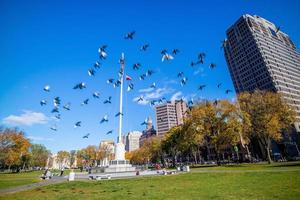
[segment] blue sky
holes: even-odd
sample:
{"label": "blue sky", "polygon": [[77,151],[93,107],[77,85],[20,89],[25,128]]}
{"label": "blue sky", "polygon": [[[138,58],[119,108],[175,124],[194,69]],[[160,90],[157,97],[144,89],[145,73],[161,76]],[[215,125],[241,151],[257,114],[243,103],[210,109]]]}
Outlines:
{"label": "blue sky", "polygon": [[[225,98],[232,99],[235,94],[225,95],[225,89],[233,89],[232,83],[220,44],[225,37],[225,30],[243,14],[255,14],[265,18],[281,27],[284,32],[288,33],[298,47],[300,43],[300,22],[299,1],[244,0],[228,1],[199,1],[195,0],[177,1],[140,1],[70,1],[0,1],[0,8],[0,122],[3,126],[10,127],[18,126],[22,130],[36,143],[42,143],[53,152],[63,149],[67,150],[83,148],[90,144],[98,145],[101,139],[116,139],[118,128],[118,119],[114,117],[118,110],[118,100],[119,88],[115,89],[106,83],[107,78],[116,78],[119,67],[118,61],[121,52],[125,52],[126,61],[125,72],[133,78],[134,90],[124,94],[124,133],[133,130],[141,130],[145,128],[139,124],[150,115],[155,120],[154,109],[148,105],[140,105],[132,100],[142,94],[147,98],[164,96],[168,99],[175,97],[218,99]],[[104,44],[108,45],[107,51],[108,56],[94,77],[89,77],[87,71],[98,58],[97,48]],[[61,121],[55,121],[51,112],[52,106],[52,99],[58,95],[62,100],[62,105],[71,101],[71,111],[61,111]],[[166,49],[171,50],[176,47],[181,51],[171,62],[161,62],[160,49]],[[196,59],[198,52],[206,52],[206,63],[193,68],[189,66],[190,62]],[[151,77],[147,77],[144,82],[137,79],[140,74],[145,73],[148,68],[157,72]],[[182,88],[176,74],[182,70],[188,79],[187,84]],[[87,83],[87,89],[80,91],[71,89],[75,84],[82,81]],[[135,37],[132,41],[124,40],[124,35],[131,30],[137,31]],[[141,52],[138,47],[148,42],[150,46],[147,52]],[[132,70],[132,64],[136,62],[140,62],[143,66],[137,71]],[[150,92],[140,91],[149,88],[152,82],[156,82],[157,88]],[[105,114],[109,114],[109,122],[101,124],[99,122]],[[41,99],[45,99],[50,103],[46,106],[42,107],[38,104]],[[112,105],[102,103],[108,96],[112,96]],[[100,99],[93,99],[92,94],[95,90],[100,92]],[[85,98],[90,98],[90,103],[84,107],[80,105]],[[47,93],[42,90],[45,85],[51,85],[51,92]],[[82,127],[73,129],[75,121],[82,121]],[[207,67],[212,62],[217,63],[217,68],[212,70]],[[51,131],[49,127],[57,123],[58,132]],[[208,85],[203,91],[197,91],[198,86],[202,84]],[[91,136],[87,139],[81,139],[87,132]],[[114,128],[113,134],[109,135],[104,134]],[[216,87],[217,83],[222,83],[222,90]]]}

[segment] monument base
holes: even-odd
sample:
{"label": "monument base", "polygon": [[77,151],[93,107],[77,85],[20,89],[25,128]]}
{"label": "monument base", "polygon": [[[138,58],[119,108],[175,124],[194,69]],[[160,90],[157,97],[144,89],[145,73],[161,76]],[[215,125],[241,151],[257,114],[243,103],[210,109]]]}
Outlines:
{"label": "monument base", "polygon": [[108,168],[105,168],[104,171],[106,173],[125,172],[131,172],[136,170],[136,168],[131,165],[128,160],[112,160],[109,165]]}

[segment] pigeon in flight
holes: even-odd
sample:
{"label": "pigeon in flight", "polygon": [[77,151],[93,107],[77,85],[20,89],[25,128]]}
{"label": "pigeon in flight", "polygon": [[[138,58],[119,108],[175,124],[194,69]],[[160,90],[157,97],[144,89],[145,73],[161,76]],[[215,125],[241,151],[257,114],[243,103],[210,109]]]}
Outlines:
{"label": "pigeon in flight", "polygon": [[74,128],[81,127],[81,121],[79,121],[75,123]]}
{"label": "pigeon in flight", "polygon": [[154,72],[153,70],[147,70],[146,75],[146,76],[150,76],[155,73]]}
{"label": "pigeon in flight", "polygon": [[59,120],[61,119],[61,115],[59,114],[58,114],[54,116],[56,117],[55,118]]}
{"label": "pigeon in flight", "polygon": [[155,89],[156,87],[156,83],[154,82],[150,85],[150,89],[151,88]]}
{"label": "pigeon in flight", "polygon": [[163,103],[164,100],[165,102],[166,98],[162,97],[164,98],[159,99],[158,101],[160,104]]}
{"label": "pigeon in flight", "polygon": [[275,32],[276,34],[280,31],[281,27],[279,26],[277,27],[276,28]]}
{"label": "pigeon in flight", "polygon": [[181,86],[182,86],[186,85],[187,81],[187,78],[185,77],[183,77],[180,82]]}
{"label": "pigeon in flight", "polygon": [[191,106],[193,106],[194,102],[194,100],[192,99],[188,101],[188,105]]}
{"label": "pigeon in flight", "polygon": [[54,106],[57,107],[60,105],[61,101],[59,97],[55,97],[53,100]]}
{"label": "pigeon in flight", "polygon": [[233,91],[229,89],[228,89],[224,92],[227,94],[228,94]]}
{"label": "pigeon in flight", "polygon": [[140,124],[143,125],[147,125],[147,119],[146,119]]}
{"label": "pigeon in flight", "polygon": [[57,126],[55,125],[53,126],[51,126],[50,129],[54,131],[57,131]]}
{"label": "pigeon in flight", "polygon": [[100,69],[100,64],[101,66],[100,62],[96,61],[94,64],[94,68],[98,69],[99,67]]}
{"label": "pigeon in flight", "polygon": [[112,84],[114,81],[114,79],[110,78],[112,79],[108,79],[107,82],[108,84]]}
{"label": "pigeon in flight", "polygon": [[94,76],[96,72],[94,69],[89,69],[88,72],[89,77],[90,76]]}
{"label": "pigeon in flight", "polygon": [[119,87],[121,85],[121,81],[119,80],[117,80],[113,85],[114,88]]}
{"label": "pigeon in flight", "polygon": [[94,98],[99,98],[100,97],[100,93],[98,92],[94,92],[93,95]]}
{"label": "pigeon in flight", "polygon": [[216,68],[217,65],[213,63],[212,62],[209,66],[209,68],[213,69]]}
{"label": "pigeon in flight", "polygon": [[135,35],[135,31],[131,31],[133,32],[130,32],[125,35],[125,39],[129,39],[132,40],[134,35]]}
{"label": "pigeon in flight", "polygon": [[198,89],[198,90],[202,90],[207,86],[205,85],[200,85]]}
{"label": "pigeon in flight", "polygon": [[200,64],[204,64],[204,59],[206,56],[206,54],[204,53],[199,53],[198,56],[198,62],[196,63]]}
{"label": "pigeon in flight", "polygon": [[107,55],[107,54],[105,50],[107,47],[107,45],[104,45],[98,49],[99,56],[101,60],[106,59]]}
{"label": "pigeon in flight", "polygon": [[81,89],[79,90],[86,88],[86,84],[84,82],[80,82],[82,83],[77,84],[72,88],[75,89]]}
{"label": "pigeon in flight", "polygon": [[216,86],[219,88],[221,87],[222,83],[220,83]]}
{"label": "pigeon in flight", "polygon": [[157,101],[155,100],[151,100],[150,102],[150,106],[155,106],[155,105]]}
{"label": "pigeon in flight", "polygon": [[103,122],[108,122],[108,115],[105,115],[100,122],[100,124],[105,123]]}
{"label": "pigeon in flight", "polygon": [[144,80],[146,76],[146,74],[143,74],[139,76],[140,81],[141,80]]}
{"label": "pigeon in flight", "polygon": [[177,49],[173,49],[172,52],[173,55],[177,55],[179,52],[179,50]]}
{"label": "pigeon in flight", "polygon": [[59,113],[58,107],[54,107],[51,112],[52,113]]}
{"label": "pigeon in flight", "polygon": [[143,96],[140,96],[137,100],[137,102],[144,101],[144,100]]}
{"label": "pigeon in flight", "polygon": [[134,89],[134,87],[133,83],[130,83],[128,86],[127,90],[128,92]]}
{"label": "pigeon in flight", "polygon": [[112,97],[110,95],[107,100],[106,98],[106,100],[102,103],[107,104],[107,103],[111,104],[111,101]]}
{"label": "pigeon in flight", "polygon": [[85,99],[81,104],[83,107],[83,105],[87,105],[89,101],[89,99]]}
{"label": "pigeon in flight", "polygon": [[162,49],[164,50],[161,50],[161,54],[163,55],[167,54],[167,50],[166,49]]}
{"label": "pigeon in flight", "polygon": [[62,107],[66,110],[70,110],[70,105],[72,104],[68,103],[66,104]]}
{"label": "pigeon in flight", "polygon": [[43,106],[47,104],[47,101],[45,100],[41,100],[40,103],[41,106]]}
{"label": "pigeon in flight", "polygon": [[225,39],[221,41],[221,50],[225,48],[226,46],[226,44],[227,40]]}
{"label": "pigeon in flight", "polygon": [[133,68],[134,70],[138,70],[140,68],[141,64],[139,63],[135,63],[134,65],[133,63]]}
{"label": "pigeon in flight", "polygon": [[44,91],[49,92],[50,92],[50,87],[51,86],[47,85],[43,88]]}
{"label": "pigeon in flight", "polygon": [[142,45],[140,49],[142,51],[146,51],[149,46],[149,44],[144,44],[146,45]]}
{"label": "pigeon in flight", "polygon": [[131,81],[133,79],[128,75],[126,75],[125,78],[127,81]]}
{"label": "pigeon in flight", "polygon": [[119,112],[114,116],[117,117],[121,115],[123,116],[123,113]]}
{"label": "pigeon in flight", "polygon": [[173,56],[167,53],[163,55],[162,58],[162,62],[165,60],[172,60],[175,58]]}
{"label": "pigeon in flight", "polygon": [[184,74],[183,72],[179,72],[177,75],[178,78],[181,78],[185,75]]}
{"label": "pigeon in flight", "polygon": [[106,135],[111,134],[112,134],[113,130],[111,130],[107,132]]}
{"label": "pigeon in flight", "polygon": [[87,133],[87,134],[82,137],[85,138],[87,139],[89,137],[90,133]]}
{"label": "pigeon in flight", "polygon": [[215,100],[213,104],[216,106],[218,105],[219,101],[220,100]]}

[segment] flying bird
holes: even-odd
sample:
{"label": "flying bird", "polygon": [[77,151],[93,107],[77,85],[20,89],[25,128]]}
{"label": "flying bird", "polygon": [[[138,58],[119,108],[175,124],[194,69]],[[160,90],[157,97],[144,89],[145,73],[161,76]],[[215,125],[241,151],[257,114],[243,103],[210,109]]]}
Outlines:
{"label": "flying bird", "polygon": [[177,55],[179,52],[179,50],[177,49],[173,49],[172,52],[173,55]]}
{"label": "flying bird", "polygon": [[182,86],[186,85],[187,81],[187,78],[185,77],[183,77],[180,82],[181,86]]}
{"label": "flying bird", "polygon": [[161,50],[161,54],[163,55],[167,54],[167,50],[166,49],[162,49],[164,50]]}
{"label": "flying bird", "polygon": [[119,87],[121,85],[121,81],[119,80],[117,80],[113,85],[114,88]]}
{"label": "flying bird", "polygon": [[221,87],[222,83],[220,83],[216,86],[219,88]]}
{"label": "flying bird", "polygon": [[196,64],[197,66],[197,63],[193,61],[190,63],[191,68],[192,66],[193,68]]}
{"label": "flying bird", "polygon": [[103,122],[108,122],[108,115],[105,115],[100,122],[100,124],[105,123]]}
{"label": "flying bird", "polygon": [[85,138],[87,139],[89,137],[90,133],[87,133],[87,134],[82,137]]}
{"label": "flying bird", "polygon": [[228,94],[233,91],[229,89],[228,89],[224,92],[227,94]]}
{"label": "flying bird", "polygon": [[83,107],[83,105],[87,105],[89,101],[89,99],[85,99],[81,104]]}
{"label": "flying bird", "polygon": [[108,84],[112,84],[114,81],[114,79],[110,78],[112,79],[108,79],[107,82]]}
{"label": "flying bird", "polygon": [[154,82],[150,85],[150,89],[151,88],[155,89],[156,87],[156,83]]}
{"label": "flying bird", "polygon": [[57,127],[58,126],[54,125],[50,127],[51,130],[56,131],[57,131]]}
{"label": "flying bird", "polygon": [[75,89],[81,89],[79,90],[86,88],[86,84],[83,82],[77,84],[72,88]]}
{"label": "flying bird", "polygon": [[54,107],[51,112],[52,113],[59,113],[58,107]]}
{"label": "flying bird", "polygon": [[50,87],[51,86],[47,85],[43,88],[44,91],[49,92],[50,92]]}
{"label": "flying bird", "polygon": [[53,100],[54,106],[57,107],[59,106],[61,102],[60,97],[55,97]]}
{"label": "flying bird", "polygon": [[226,44],[227,40],[225,39],[221,41],[221,50],[225,48],[226,46]]}
{"label": "flying bird", "polygon": [[89,69],[88,72],[89,77],[90,76],[94,76],[96,72],[94,69]]}
{"label": "flying bird", "polygon": [[144,100],[143,96],[140,96],[137,100],[137,102],[144,101]]}
{"label": "flying bird", "polygon": [[183,72],[179,72],[177,75],[178,78],[181,78],[185,75],[184,74]]}
{"label": "flying bird", "polygon": [[163,55],[162,58],[162,62],[165,60],[172,60],[175,58],[173,56],[167,53]]}
{"label": "flying bird", "polygon": [[207,86],[205,85],[200,85],[198,89],[198,90],[202,90]]}
{"label": "flying bird", "polygon": [[142,51],[146,51],[149,46],[149,44],[144,44],[146,45],[142,45],[140,49]]}
{"label": "flying bird", "polygon": [[106,59],[107,55],[106,51],[105,50],[107,47],[107,45],[104,45],[100,47],[99,48],[98,50],[99,56],[101,60]]}
{"label": "flying bird", "polygon": [[113,130],[111,130],[107,132],[106,135],[111,134],[112,134]]}
{"label": "flying bird", "polygon": [[194,102],[194,100],[192,99],[188,101],[188,105],[191,106],[193,106]]}
{"label": "flying bird", "polygon": [[96,69],[100,68],[101,63],[97,61],[94,63],[94,68],[96,68]]}
{"label": "flying bird", "polygon": [[212,63],[208,66],[212,69],[216,68],[217,65],[214,63]]}
{"label": "flying bird", "polygon": [[107,103],[111,104],[111,101],[112,97],[110,95],[107,100],[106,98],[106,100],[102,103],[107,104]]}
{"label": "flying bird", "polygon": [[155,100],[151,100],[150,102],[150,106],[154,106],[155,105],[157,101]]}
{"label": "flying bird", "polygon": [[130,91],[134,89],[134,85],[131,83],[130,83],[127,88],[127,91]]}
{"label": "flying bird", "polygon": [[160,98],[158,101],[160,104],[163,103],[164,100],[165,102],[166,98],[162,97],[164,98]]}
{"label": "flying bird", "polygon": [[275,32],[276,34],[280,31],[281,27],[279,26],[277,27],[276,28]]}
{"label": "flying bird", "polygon": [[146,74],[143,74],[139,76],[140,81],[141,80],[144,80],[146,76]]}
{"label": "flying bird", "polygon": [[72,104],[68,103],[66,104],[62,107],[66,110],[70,110],[70,105]]}
{"label": "flying bird", "polygon": [[123,116],[123,113],[119,112],[114,116],[117,117],[121,115]]}
{"label": "flying bird", "polygon": [[198,64],[204,64],[204,60],[206,56],[206,54],[204,53],[199,53],[198,56]]}
{"label": "flying bird", "polygon": [[155,73],[154,72],[153,70],[147,70],[146,75],[146,76],[150,76]]}
{"label": "flying bird", "polygon": [[133,63],[133,68],[134,70],[138,70],[140,68],[141,64],[139,63],[135,63],[134,65]]}
{"label": "flying bird", "polygon": [[47,104],[47,101],[45,100],[41,100],[40,103],[41,106],[43,106]]}
{"label": "flying bird", "polygon": [[126,75],[125,78],[126,80],[131,81],[133,79],[128,75]]}
{"label": "flying bird", "polygon": [[100,97],[100,93],[98,92],[94,92],[93,95],[94,98],[99,98]]}
{"label": "flying bird", "polygon": [[56,117],[55,118],[59,120],[61,119],[61,115],[59,114],[58,114],[54,116]]}
{"label": "flying bird", "polygon": [[133,32],[128,32],[125,36],[125,37],[123,38],[128,39],[132,40],[134,35],[135,35],[135,31],[131,31]]}
{"label": "flying bird", "polygon": [[140,124],[143,125],[147,125],[147,119],[146,119]]}
{"label": "flying bird", "polygon": [[81,121],[79,121],[75,123],[74,128],[81,127]]}

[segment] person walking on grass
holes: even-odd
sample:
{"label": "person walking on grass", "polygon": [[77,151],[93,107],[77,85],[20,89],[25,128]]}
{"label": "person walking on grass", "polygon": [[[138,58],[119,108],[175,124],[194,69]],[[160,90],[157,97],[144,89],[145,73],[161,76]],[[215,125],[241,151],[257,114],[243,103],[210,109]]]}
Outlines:
{"label": "person walking on grass", "polygon": [[61,170],[60,176],[63,176],[64,171],[64,167],[62,167]]}

